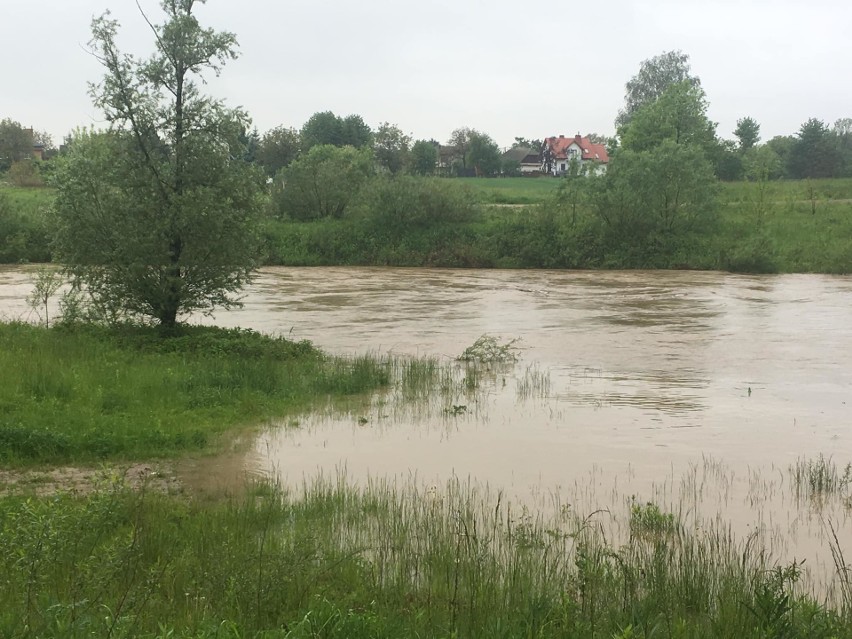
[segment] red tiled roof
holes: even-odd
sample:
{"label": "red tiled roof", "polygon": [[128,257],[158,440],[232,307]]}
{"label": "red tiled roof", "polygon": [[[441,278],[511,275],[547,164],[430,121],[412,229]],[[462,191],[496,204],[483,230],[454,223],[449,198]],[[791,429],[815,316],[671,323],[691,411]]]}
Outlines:
{"label": "red tiled roof", "polygon": [[582,150],[582,160],[592,160],[604,163],[608,163],[608,155],[604,144],[592,143],[588,137],[577,136],[571,137],[554,137],[546,138],[545,144],[550,150],[553,155],[554,159],[568,159],[568,148],[575,142]]}

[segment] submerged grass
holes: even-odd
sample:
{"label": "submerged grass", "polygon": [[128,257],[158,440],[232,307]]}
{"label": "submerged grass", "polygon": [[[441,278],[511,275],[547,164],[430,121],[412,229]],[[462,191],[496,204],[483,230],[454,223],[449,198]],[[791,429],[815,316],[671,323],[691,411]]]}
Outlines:
{"label": "submerged grass", "polygon": [[821,454],[815,459],[802,458],[790,467],[790,475],[796,496],[800,499],[813,499],[831,495],[845,495],[852,486],[852,463],[847,463],[842,471],[831,457],[826,457]]}
{"label": "submerged grass", "polygon": [[441,488],[375,483],[358,490],[340,479],[315,481],[293,495],[271,484],[257,484],[244,499],[213,503],[129,490],[111,483],[84,500],[67,495],[46,499],[0,499],[0,635],[7,637],[289,637],[575,637],[579,638],[646,637],[852,637],[852,618],[847,604],[827,605],[798,590],[799,566],[771,564],[764,549],[752,540],[738,543],[723,527],[689,528],[651,503],[635,508],[628,524],[638,532],[622,544],[609,536],[602,522],[608,513],[577,514],[567,505],[549,518],[515,507],[501,496],[454,479]]}
{"label": "submerged grass", "polygon": [[175,336],[163,337],[154,329],[134,327],[109,328],[86,326],[45,329],[23,324],[0,324],[0,463],[9,464],[88,462],[99,460],[175,456],[190,450],[215,449],[219,435],[238,426],[252,426],[266,419],[343,396],[366,393],[389,383],[388,362],[376,357],[336,358],[325,356],[306,342],[295,342],[238,329],[227,330],[207,327],[187,327]]}

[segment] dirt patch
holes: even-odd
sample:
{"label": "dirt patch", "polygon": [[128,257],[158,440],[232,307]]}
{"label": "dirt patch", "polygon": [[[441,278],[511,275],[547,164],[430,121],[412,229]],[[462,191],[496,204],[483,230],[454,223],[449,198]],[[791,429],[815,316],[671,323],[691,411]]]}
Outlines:
{"label": "dirt patch", "polygon": [[151,462],[125,465],[112,465],[94,468],[67,466],[43,470],[0,470],[0,495],[27,494],[46,496],[64,492],[83,495],[88,494],[99,488],[119,482],[136,490],[146,489],[166,493],[181,492],[182,486],[171,463]]}

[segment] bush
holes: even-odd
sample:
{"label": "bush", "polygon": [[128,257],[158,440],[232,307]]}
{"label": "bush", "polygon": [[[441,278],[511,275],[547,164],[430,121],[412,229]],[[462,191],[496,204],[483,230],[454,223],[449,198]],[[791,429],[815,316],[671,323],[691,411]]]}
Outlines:
{"label": "bush", "polygon": [[356,149],[352,147],[335,147],[328,144],[314,147],[305,155],[281,171],[276,179],[272,199],[273,215],[303,221],[327,217],[340,218],[346,213],[350,203],[373,173],[373,157],[370,149]]}
{"label": "bush", "polygon": [[474,199],[470,191],[454,182],[445,179],[408,176],[378,178],[370,182],[360,195],[357,208],[362,216],[372,222],[377,229],[388,234],[397,235],[416,229],[425,229],[443,225],[469,222],[475,217],[476,207]]}
{"label": "bush", "polygon": [[45,185],[40,173],[39,166],[32,160],[27,159],[13,163],[9,169],[7,176],[9,182],[15,186],[22,187],[40,187]]}
{"label": "bush", "polygon": [[19,206],[15,206],[6,195],[0,192],[0,263],[39,262],[47,262],[51,260],[50,242],[44,217],[44,213],[40,210],[29,212],[22,212]]}

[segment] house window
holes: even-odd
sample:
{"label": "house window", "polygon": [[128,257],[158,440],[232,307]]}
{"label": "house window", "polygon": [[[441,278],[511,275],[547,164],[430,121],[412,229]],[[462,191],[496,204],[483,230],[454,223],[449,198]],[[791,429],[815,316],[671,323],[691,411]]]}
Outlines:
{"label": "house window", "polygon": [[563,162],[560,166],[560,170],[563,171],[567,170],[566,169],[566,164],[564,163]]}

